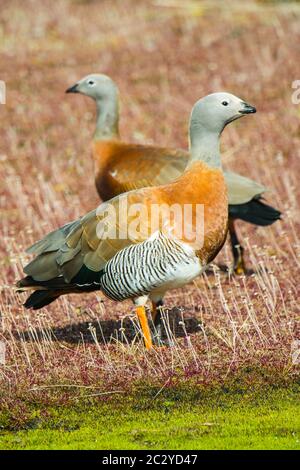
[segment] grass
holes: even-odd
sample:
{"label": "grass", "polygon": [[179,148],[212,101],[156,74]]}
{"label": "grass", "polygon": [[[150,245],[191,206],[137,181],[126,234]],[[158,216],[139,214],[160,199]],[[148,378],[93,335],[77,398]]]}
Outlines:
{"label": "grass", "polygon": [[119,399],[103,403],[76,404],[72,407],[48,407],[44,410],[44,416],[40,414],[38,408],[32,404],[23,430],[7,431],[2,430],[0,437],[0,448],[7,449],[184,449],[300,449],[300,419],[298,411],[299,390],[296,386],[288,388],[268,388],[259,393],[255,391],[231,392],[223,389],[209,394],[189,391],[187,397],[183,391],[175,390],[161,395],[155,398],[155,391],[150,389],[145,396],[128,396],[125,403]]}
{"label": "grass", "polygon": [[[290,41],[299,42],[300,2],[148,1],[101,1],[49,0],[41,1],[2,0],[0,15],[0,77],[7,85],[7,105],[0,105],[0,294],[0,339],[6,350],[5,363],[0,365],[0,404],[3,415],[2,447],[35,447],[30,435],[35,436],[39,446],[73,446],[76,440],[92,447],[92,417],[81,404],[92,393],[106,393],[109,403],[99,403],[91,408],[101,428],[111,416],[113,430],[121,410],[128,416],[122,437],[110,436],[117,445],[150,445],[157,433],[158,445],[167,445],[166,435],[173,439],[170,429],[179,432],[181,445],[193,445],[194,436],[203,433],[203,447],[225,445],[234,447],[247,445],[247,438],[252,446],[295,447],[295,436],[288,431],[296,419],[293,401],[280,399],[280,392],[267,392],[267,387],[295,382],[299,377],[298,343],[299,339],[299,200],[299,105],[292,104],[292,82],[299,79],[299,53]],[[25,311],[23,295],[12,289],[28,259],[24,249],[48,232],[96,207],[99,201],[95,190],[90,145],[95,122],[95,110],[92,102],[81,96],[65,96],[64,90],[91,71],[109,74],[119,86],[121,101],[120,131],[124,140],[185,148],[188,116],[195,100],[208,93],[224,90],[234,93],[257,107],[257,115],[231,125],[221,138],[224,166],[263,183],[272,190],[265,198],[283,213],[283,220],[267,228],[238,223],[238,231],[246,251],[248,266],[255,270],[252,276],[233,277],[217,270],[166,296],[166,308],[170,313],[170,324],[177,318],[180,334],[170,335],[174,346],[157,348],[147,354],[138,336],[138,328],[130,301],[118,304],[94,294],[65,297],[38,312]],[[127,401],[139,383],[164,390],[187,386],[210,390],[212,404],[188,401],[182,396],[169,414],[159,407],[145,411],[129,406]],[[262,388],[260,406],[254,407],[242,398],[234,408],[219,409],[213,391],[242,377],[247,387]],[[139,440],[125,433],[140,419],[138,428],[144,432],[143,417],[152,414],[158,430]],[[228,243],[215,262],[230,266],[231,258]],[[70,430],[58,431],[60,412],[71,425]],[[202,422],[217,420],[221,425],[196,427],[200,412]],[[184,415],[189,416],[188,426],[183,424]],[[119,401],[110,397],[120,391]],[[48,410],[52,417],[47,418],[42,410]],[[191,422],[193,433],[185,431]],[[87,441],[79,437],[84,431]],[[289,416],[291,424],[283,424]]]}

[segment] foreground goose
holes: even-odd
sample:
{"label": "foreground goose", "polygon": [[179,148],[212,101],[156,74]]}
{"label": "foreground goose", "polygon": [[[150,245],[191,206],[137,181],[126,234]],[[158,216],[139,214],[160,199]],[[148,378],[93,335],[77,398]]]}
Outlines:
{"label": "foreground goose", "polygon": [[[173,182],[165,185],[134,190],[116,197],[100,205],[97,209],[51,233],[33,245],[28,251],[37,257],[23,269],[27,276],[18,282],[18,287],[35,289],[24,305],[28,308],[39,309],[65,294],[100,290],[110,298],[119,301],[131,299],[135,302],[144,337],[146,347],[151,348],[152,341],[144,306],[149,298],[153,304],[153,321],[157,322],[157,306],[161,304],[167,290],[183,286],[200,274],[219,252],[226,239],[228,220],[228,206],[227,189],[221,166],[219,138],[226,124],[246,114],[254,112],[254,108],[235,96],[227,93],[216,93],[199,100],[193,107],[190,122],[190,156],[185,172]],[[136,219],[136,209],[140,209],[140,217]],[[165,209],[176,208],[174,213]],[[174,216],[176,210],[179,217]]]}
{"label": "foreground goose", "polygon": [[[104,201],[129,190],[149,186],[154,186],[168,183],[182,174],[187,164],[189,153],[183,150],[124,143],[120,139],[118,125],[119,116],[118,105],[118,90],[116,85],[107,75],[93,74],[84,78],[66,91],[70,93],[80,93],[95,99],[97,110],[97,118],[96,129],[93,142],[93,153],[95,164],[96,185],[100,198]],[[253,224],[263,226],[269,225],[280,218],[280,212],[262,201],[262,194],[267,190],[264,186],[250,179],[229,171],[223,171],[228,188],[229,210],[229,232],[234,261],[234,271],[238,274],[246,273],[246,269],[243,257],[243,248],[240,244],[235,231],[234,220],[240,219]],[[201,145],[205,151],[205,139]]]}

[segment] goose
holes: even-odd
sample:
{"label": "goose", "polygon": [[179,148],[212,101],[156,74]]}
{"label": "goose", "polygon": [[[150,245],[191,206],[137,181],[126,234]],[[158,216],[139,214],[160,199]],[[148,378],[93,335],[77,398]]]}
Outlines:
{"label": "goose", "polygon": [[[190,155],[186,150],[158,147],[124,142],[120,139],[119,128],[119,91],[114,81],[106,75],[100,74],[90,74],[80,80],[74,85],[66,90],[66,93],[80,93],[93,99],[96,103],[97,120],[92,147],[95,169],[95,182],[98,193],[102,201],[108,200],[115,196],[132,189],[169,183],[184,172]],[[244,274],[248,272],[244,259],[244,249],[237,236],[234,222],[239,219],[255,225],[266,226],[270,225],[280,218],[281,212],[265,203],[262,195],[268,190],[265,186],[246,177],[225,169],[224,174],[228,189],[229,209],[229,233],[233,260],[233,271],[237,274]],[[205,153],[205,139],[202,146]]]}
{"label": "goose", "polygon": [[[39,309],[49,304],[62,295],[70,293],[80,293],[100,290],[108,297],[116,301],[133,300],[147,349],[151,348],[153,344],[145,309],[148,298],[152,303],[152,318],[155,325],[160,321],[160,308],[165,294],[168,290],[183,286],[199,275],[215,257],[225,243],[228,225],[228,206],[227,187],[222,170],[219,143],[221,133],[227,124],[247,114],[255,112],[255,108],[233,95],[222,92],[209,95],[197,101],[192,110],[189,124],[190,152],[188,163],[183,173],[172,182],[162,185],[135,189],[102,203],[98,208],[52,232],[28,249],[36,257],[23,269],[26,276],[17,283],[18,288],[35,290],[24,303],[26,308]],[[186,207],[190,208],[189,217],[177,217],[161,208],[177,208],[182,216]],[[142,209],[137,223],[132,210],[138,207]],[[154,224],[152,214],[160,212]]]}

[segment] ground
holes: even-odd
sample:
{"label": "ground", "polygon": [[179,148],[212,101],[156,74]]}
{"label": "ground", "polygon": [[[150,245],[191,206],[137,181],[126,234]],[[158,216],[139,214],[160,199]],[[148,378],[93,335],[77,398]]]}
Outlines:
{"label": "ground", "polygon": [[[0,80],[6,81],[6,105],[0,105],[0,196],[1,203],[0,250],[1,327],[0,334],[0,444],[2,448],[125,447],[256,448],[299,448],[299,415],[296,410],[297,383],[299,379],[299,192],[300,105],[295,100],[295,81],[299,79],[299,2],[249,1],[241,2],[197,1],[72,0],[42,1],[2,0],[0,16]],[[38,312],[26,311],[22,305],[26,295],[15,292],[13,285],[22,275],[22,267],[29,259],[24,249],[51,230],[87,212],[99,203],[94,185],[90,146],[95,120],[94,104],[86,97],[64,94],[65,90],[83,76],[94,71],[109,74],[119,86],[121,103],[120,129],[123,140],[186,148],[188,118],[193,103],[202,96],[213,91],[229,91],[255,106],[258,112],[229,126],[222,135],[222,153],[224,166],[261,182],[272,190],[266,194],[267,201],[283,212],[282,220],[267,228],[238,223],[238,229],[253,275],[237,277],[218,270],[217,264],[231,264],[229,245],[225,246],[211,271],[183,289],[170,293],[166,299],[165,321],[171,346],[158,348],[148,353],[139,338],[137,321],[129,301],[118,305],[104,298],[101,294],[63,298]],[[176,401],[168,396],[183,388]],[[108,416],[110,433],[100,434],[103,427],[108,429]],[[238,393],[236,384],[242,382],[242,393]],[[95,427],[101,437],[95,441]]]}
{"label": "ground", "polygon": [[[294,386],[287,389],[276,388],[253,391],[221,389],[210,393],[194,391],[187,394],[182,390],[175,389],[157,396],[157,391],[150,388],[138,396],[127,396],[126,403],[121,399],[96,404],[87,402],[79,404],[77,400],[72,406],[58,408],[50,406],[41,412],[38,404],[33,405],[20,431],[11,422],[12,430],[3,432],[0,438],[0,448],[27,449],[166,449],[174,450],[187,449],[299,449],[300,439],[300,424],[298,408],[299,387]],[[9,429],[9,419],[5,425]]]}

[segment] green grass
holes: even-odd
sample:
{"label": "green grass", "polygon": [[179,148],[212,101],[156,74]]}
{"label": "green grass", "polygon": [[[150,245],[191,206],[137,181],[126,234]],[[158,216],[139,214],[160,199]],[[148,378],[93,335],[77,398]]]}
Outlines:
{"label": "green grass", "polygon": [[0,449],[7,449],[191,449],[300,449],[299,387],[294,386],[286,389],[268,388],[253,392],[232,392],[222,389],[217,392],[204,394],[181,390],[164,391],[154,400],[155,392],[150,389],[145,393],[118,398],[107,402],[76,404],[72,406],[56,408],[33,405],[30,414],[23,425],[23,429],[13,430],[11,418],[6,414],[2,414],[2,431],[0,435]]}

